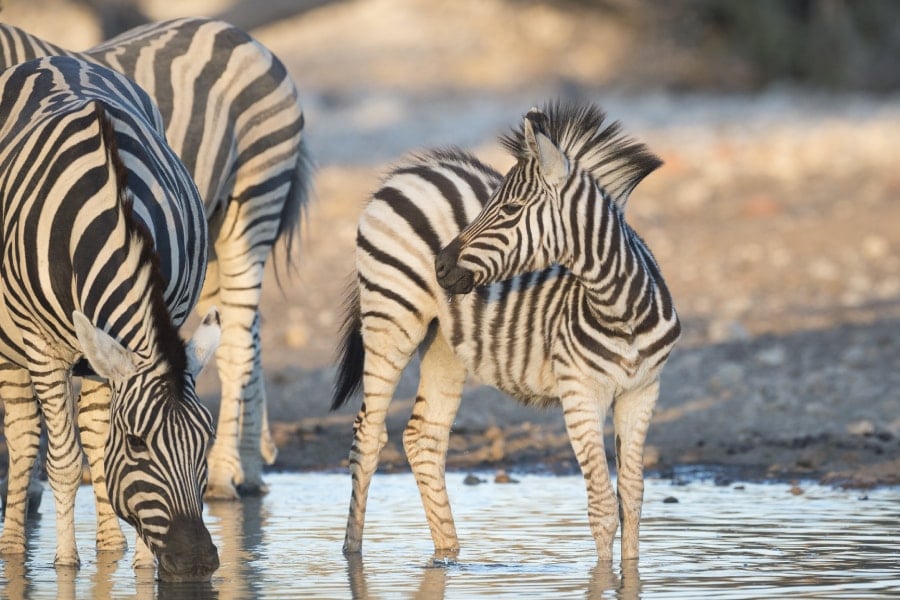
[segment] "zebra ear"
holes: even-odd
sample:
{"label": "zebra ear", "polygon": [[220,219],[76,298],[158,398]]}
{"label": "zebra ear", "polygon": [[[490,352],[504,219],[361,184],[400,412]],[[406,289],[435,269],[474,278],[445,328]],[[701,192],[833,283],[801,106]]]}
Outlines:
{"label": "zebra ear", "polygon": [[569,176],[569,163],[567,157],[547,135],[535,128],[531,117],[534,109],[524,118],[523,130],[526,144],[533,156],[537,158],[542,176],[553,185],[560,185]]}
{"label": "zebra ear", "polygon": [[221,334],[220,316],[216,307],[212,307],[208,312],[188,343],[186,347],[187,357],[187,370],[195,377],[200,373],[219,345]]}
{"label": "zebra ear", "polygon": [[101,329],[94,326],[92,322],[82,313],[76,310],[72,315],[75,333],[84,355],[98,375],[110,380],[123,380],[131,376],[136,370],[136,357],[131,351],[121,345],[118,341]]}

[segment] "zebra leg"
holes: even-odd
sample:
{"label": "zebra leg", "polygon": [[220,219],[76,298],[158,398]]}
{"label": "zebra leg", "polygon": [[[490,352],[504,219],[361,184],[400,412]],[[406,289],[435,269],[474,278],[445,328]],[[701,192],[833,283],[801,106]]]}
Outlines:
{"label": "zebra leg", "polygon": [[108,494],[104,465],[105,446],[109,435],[110,401],[110,388],[104,381],[83,378],[81,388],[81,393],[78,403],[78,422],[82,447],[88,459],[94,495],[97,521],[96,546],[98,551],[120,551],[127,548],[127,542],[119,524],[118,517],[112,507]]}
{"label": "zebra leg", "polygon": [[560,397],[568,436],[586,482],[588,502],[588,518],[600,560],[611,560],[613,540],[618,526],[617,501],[611,482],[604,444],[603,429],[606,414],[613,394],[607,394],[606,398],[585,394],[583,390],[563,390]]}
{"label": "zebra leg", "polygon": [[43,358],[39,361],[32,357],[30,370],[35,394],[40,402],[49,437],[47,469],[48,477],[55,498],[57,546],[54,564],[58,566],[81,566],[75,539],[74,512],[75,498],[82,477],[82,453],[78,444],[74,411],[75,400],[67,364]]}
{"label": "zebra leg", "polygon": [[[263,374],[259,357],[259,307],[265,262],[277,229],[277,223],[262,218],[266,215],[252,214],[253,202],[232,201],[228,205],[215,245],[216,265],[212,275],[208,275],[206,285],[212,288],[217,286],[216,303],[221,313],[222,337],[216,353],[216,359],[222,390],[216,440],[208,458],[209,482],[206,499],[238,499],[237,485],[246,493],[259,493],[264,490],[260,446],[262,406],[265,400]],[[257,231],[248,229],[258,219],[272,231]],[[208,281],[217,274],[217,282]]]}
{"label": "zebra leg", "polygon": [[28,510],[30,480],[39,451],[41,426],[39,406],[35,398],[28,371],[12,365],[3,365],[0,395],[4,404],[4,426],[9,462],[3,531],[0,537],[0,555],[6,556],[26,553],[25,521]]}
{"label": "zebra leg", "polygon": [[277,458],[278,450],[270,431],[267,406],[267,398],[263,397],[262,406],[260,442],[260,452],[264,464],[272,466]]}
{"label": "zebra leg", "polygon": [[[260,323],[260,314],[256,311],[251,330],[250,348],[252,352],[251,364],[252,368],[250,379],[242,389],[239,454],[243,471],[243,478],[239,490],[242,495],[261,495],[267,493],[268,489],[262,478],[264,456],[262,450],[262,433],[264,428],[268,433],[266,402],[266,393],[261,358]],[[271,464],[277,456],[277,451],[273,445],[270,449]]]}
{"label": "zebra leg", "polygon": [[450,429],[459,407],[466,374],[465,367],[454,354],[439,331],[422,354],[420,381],[417,395],[411,418],[405,430],[403,440],[406,454],[417,483],[434,543],[436,555],[443,557],[455,556],[459,549],[459,544],[446,487],[445,468]]}
{"label": "zebra leg", "polygon": [[[412,334],[383,325],[377,329],[367,329],[365,322],[362,329],[365,346],[363,385],[364,394],[362,406],[354,423],[354,437],[349,456],[352,489],[347,526],[343,548],[344,554],[361,553],[368,490],[379,459],[379,453],[388,440],[385,422],[388,408],[402,372],[425,333],[424,329]],[[397,348],[397,340],[403,339],[410,345],[406,348]]]}
{"label": "zebra leg", "polygon": [[140,535],[136,535],[135,548],[132,563],[132,569],[152,569],[156,567],[156,561],[150,549],[141,537]]}
{"label": "zebra leg", "polygon": [[643,469],[643,454],[644,444],[659,390],[659,381],[657,380],[648,386],[622,393],[614,402],[613,410],[615,431],[617,470],[617,490],[622,531],[621,547],[623,560],[639,558],[639,530],[644,488]]}

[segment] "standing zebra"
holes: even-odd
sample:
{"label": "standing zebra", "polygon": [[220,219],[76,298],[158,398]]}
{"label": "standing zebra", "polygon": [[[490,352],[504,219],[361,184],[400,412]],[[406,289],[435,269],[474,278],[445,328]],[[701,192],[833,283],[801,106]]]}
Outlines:
{"label": "standing zebra", "polygon": [[[254,38],[225,22],[198,18],[188,18],[146,24],[82,53],[69,52],[14,27],[0,24],[0,67],[51,54],[70,55],[120,71],[145,89],[160,108],[169,144],[192,175],[203,199],[210,228],[209,267],[198,307],[203,312],[214,303],[221,310],[222,340],[215,356],[222,390],[216,440],[209,455],[210,480],[206,498],[227,499],[263,492],[262,464],[274,462],[277,451],[269,433],[259,339],[261,289],[266,261],[276,241],[282,240],[289,266],[293,239],[309,194],[311,162],[302,133],[305,123],[296,88],[282,63]],[[104,390],[90,380],[84,387],[79,419],[93,476],[102,471],[103,419]],[[100,546],[116,546],[117,538],[97,533]],[[98,511],[105,505],[101,489],[98,493]]]}
{"label": "standing zebra", "polygon": [[[362,382],[365,398],[355,422],[350,458],[352,490],[344,553],[360,552],[368,488],[387,435],[384,419],[401,372],[417,349],[421,352],[421,376],[413,412],[402,440],[423,501],[436,552],[453,555],[460,548],[445,485],[444,472],[449,432],[456,414],[465,377],[469,372],[530,405],[561,404],[571,443],[587,483],[589,519],[600,559],[610,559],[618,520],[623,522],[622,558],[638,556],[638,529],[643,487],[642,447],[658,392],[660,371],[681,330],[670,296],[650,251],[624,220],[623,208],[632,189],[661,162],[645,148],[620,134],[618,123],[604,125],[604,113],[595,107],[551,105],[528,113],[520,130],[502,140],[519,161],[503,178],[462,152],[437,152],[415,159],[392,172],[364,210],[359,223],[357,253],[358,284],[350,298],[333,407],[341,406]],[[615,415],[618,495],[612,490],[604,448],[603,423],[611,406]]]}
{"label": "standing zebra", "polygon": [[[48,473],[57,509],[57,565],[79,565],[73,518],[75,494],[81,478],[81,456],[73,413],[72,368],[83,356],[110,385],[111,395],[105,451],[105,481],[115,513],[135,527],[140,539],[158,560],[160,577],[166,580],[208,579],[218,565],[217,551],[202,520],[202,496],[207,480],[206,452],[213,430],[210,412],[199,402],[194,387],[197,374],[214,351],[220,335],[217,310],[212,309],[186,347],[176,329],[197,302],[204,275],[208,242],[202,202],[188,172],[166,144],[160,118],[148,96],[127,78],[106,68],[67,57],[53,57],[22,63],[0,74],[0,248],[0,358],[17,368],[2,390],[16,384],[20,392],[6,406],[6,433],[11,467],[8,505],[0,546],[0,554],[25,553],[24,504],[29,468],[37,453],[34,402],[38,402],[49,432]],[[34,395],[26,393],[29,378]]]}

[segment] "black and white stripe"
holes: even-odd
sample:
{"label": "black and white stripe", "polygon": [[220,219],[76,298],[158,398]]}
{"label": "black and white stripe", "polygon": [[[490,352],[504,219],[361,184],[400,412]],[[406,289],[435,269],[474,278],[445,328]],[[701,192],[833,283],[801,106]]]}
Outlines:
{"label": "black and white stripe", "polygon": [[[503,178],[462,152],[441,152],[414,158],[392,172],[364,210],[359,223],[357,251],[358,284],[351,293],[333,407],[341,406],[361,383],[365,399],[356,421],[350,463],[353,486],[344,552],[358,552],[361,548],[367,491],[387,434],[383,423],[401,371],[418,348],[422,358],[419,388],[412,416],[404,434],[404,446],[422,496],[436,551],[453,554],[459,547],[443,476],[448,440],[467,373],[532,405],[561,404],[571,442],[587,483],[590,522],[600,558],[609,559],[618,522],[623,521],[623,559],[638,556],[637,535],[643,489],[642,446],[658,392],[659,373],[681,330],[671,298],[649,249],[625,222],[623,208],[634,186],[661,163],[645,147],[621,136],[617,122],[609,126],[596,106],[553,106],[529,112],[521,128],[502,140],[518,161]],[[605,455],[602,426],[609,408],[614,408],[619,492],[612,491]]]}
{"label": "black and white stripe", "polygon": [[[48,473],[57,505],[57,565],[79,565],[73,522],[74,497],[81,478],[81,453],[77,439],[71,378],[73,367],[83,356],[110,385],[109,431],[105,445],[105,483],[114,511],[137,529],[140,539],[158,560],[161,578],[175,580],[207,579],[218,566],[217,551],[202,520],[202,495],[207,482],[206,450],[213,433],[211,413],[199,403],[194,387],[195,377],[214,350],[221,331],[214,308],[186,347],[176,329],[198,299],[205,271],[208,236],[202,201],[188,173],[165,141],[160,118],[149,98],[130,80],[111,70],[68,57],[52,57],[19,64],[0,73],[0,210],[2,214],[0,269],[0,354],[11,371],[1,390],[21,389],[5,407],[10,461],[20,472],[10,472],[10,495],[0,547],[2,553],[24,553],[23,505],[14,510],[14,501],[24,500],[30,463],[36,456],[34,402],[38,401],[49,432]],[[30,403],[25,391],[29,377],[35,394]]]}
{"label": "black and white stripe", "polygon": [[[266,262],[275,243],[280,239],[288,262],[301,214],[307,203],[311,181],[311,162],[303,135],[304,119],[296,88],[282,63],[254,38],[225,22],[207,19],[187,18],[154,23],[132,30],[83,53],[69,52],[8,25],[0,25],[0,53],[6,66],[47,54],[67,54],[117,70],[139,84],[160,108],[168,142],[193,177],[203,199],[210,228],[210,263],[199,307],[204,312],[212,303],[220,308],[223,327],[222,341],[216,356],[222,391],[216,441],[209,457],[210,477],[209,498],[237,498],[237,487],[250,494],[263,490],[262,464],[274,462],[277,451],[269,433],[265,407],[265,392],[259,344],[261,286]],[[82,429],[102,429],[94,413],[81,414]],[[82,404],[101,405],[95,397]]]}

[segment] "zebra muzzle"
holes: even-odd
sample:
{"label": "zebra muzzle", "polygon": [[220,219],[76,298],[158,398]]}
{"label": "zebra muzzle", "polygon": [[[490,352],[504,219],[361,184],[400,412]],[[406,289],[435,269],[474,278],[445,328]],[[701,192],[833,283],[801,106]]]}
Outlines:
{"label": "zebra muzzle", "polygon": [[459,251],[459,245],[458,240],[454,240],[439,253],[435,260],[435,271],[438,283],[445,289],[454,294],[466,294],[472,291],[474,284],[474,276],[472,272],[458,265]]}

